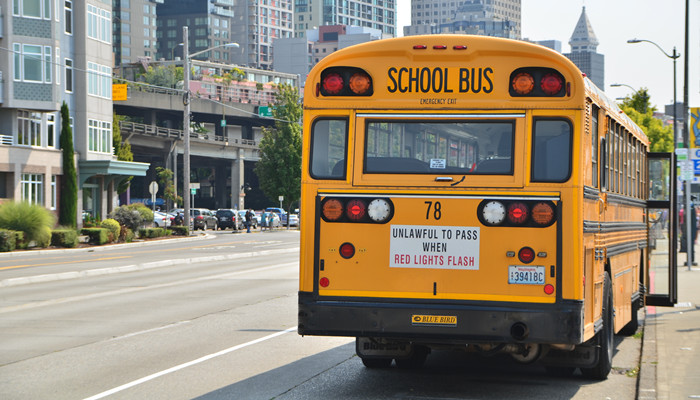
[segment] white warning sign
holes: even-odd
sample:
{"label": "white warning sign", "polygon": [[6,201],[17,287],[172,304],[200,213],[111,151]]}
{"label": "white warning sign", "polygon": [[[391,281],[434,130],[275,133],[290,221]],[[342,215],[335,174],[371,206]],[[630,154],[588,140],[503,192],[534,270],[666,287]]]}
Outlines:
{"label": "white warning sign", "polygon": [[390,231],[390,266],[402,268],[452,269],[471,270],[479,270],[479,254],[480,232],[479,227],[449,226],[392,225]]}

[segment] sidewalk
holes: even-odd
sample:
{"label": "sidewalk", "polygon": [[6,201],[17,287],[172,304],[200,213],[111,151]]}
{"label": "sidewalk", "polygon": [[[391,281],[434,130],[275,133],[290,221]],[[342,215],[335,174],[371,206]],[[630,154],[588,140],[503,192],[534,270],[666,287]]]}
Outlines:
{"label": "sidewalk", "polygon": [[[674,400],[679,399],[700,399],[700,267],[693,267],[690,271],[685,265],[686,253],[678,253],[678,302],[675,307],[646,307],[643,342],[638,391],[638,399]],[[695,257],[700,259],[700,245],[695,245]]]}

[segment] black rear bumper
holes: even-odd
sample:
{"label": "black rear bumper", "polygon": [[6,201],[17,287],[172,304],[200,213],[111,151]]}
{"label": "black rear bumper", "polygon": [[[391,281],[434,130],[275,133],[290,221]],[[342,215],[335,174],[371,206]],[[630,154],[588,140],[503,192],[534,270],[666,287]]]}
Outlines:
{"label": "black rear bumper", "polygon": [[[581,344],[583,339],[583,302],[566,300],[555,304],[459,301],[451,302],[424,301],[420,303],[376,298],[320,298],[309,292],[299,292],[298,334],[303,335],[365,337],[379,337],[419,342],[474,343],[492,342],[509,343],[523,342],[532,343]],[[414,315],[456,316],[456,323],[450,325],[428,324],[415,324],[412,320]]]}

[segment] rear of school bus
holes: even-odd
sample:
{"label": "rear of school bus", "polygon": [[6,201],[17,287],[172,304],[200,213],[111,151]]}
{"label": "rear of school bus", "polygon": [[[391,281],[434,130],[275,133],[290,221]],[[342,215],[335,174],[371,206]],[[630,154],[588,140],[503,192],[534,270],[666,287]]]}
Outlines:
{"label": "rear of school bus", "polygon": [[471,351],[508,352],[521,361],[534,361],[547,352],[565,354],[563,365],[589,366],[597,357],[590,351],[572,352],[594,335],[593,322],[600,316],[600,306],[585,313],[582,262],[582,212],[581,133],[584,116],[584,82],[579,70],[566,58],[546,48],[522,42],[487,37],[450,35],[446,36],[418,36],[373,42],[344,49],[325,58],[309,74],[305,89],[304,106],[299,313],[299,334],[357,337],[357,353],[368,367],[420,365],[431,349],[449,347]]}

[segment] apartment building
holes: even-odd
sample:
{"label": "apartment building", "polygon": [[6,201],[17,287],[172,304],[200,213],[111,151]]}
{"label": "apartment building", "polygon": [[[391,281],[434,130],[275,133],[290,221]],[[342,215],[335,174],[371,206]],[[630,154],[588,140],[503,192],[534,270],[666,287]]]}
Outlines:
{"label": "apartment building", "polygon": [[397,0],[294,0],[294,37],[303,38],[307,30],[312,30],[327,25],[340,25],[355,26],[376,29],[383,33],[384,38],[397,37],[396,24]]}
{"label": "apartment building", "polygon": [[[60,206],[60,186],[62,178],[62,151],[60,147],[61,122],[60,108],[64,101],[68,106],[74,139],[79,189],[78,210],[103,219],[117,204],[116,187],[122,179],[134,175],[145,175],[148,164],[117,161],[112,150],[112,5],[110,0],[75,0],[53,1],[15,0],[2,6],[0,30],[0,73],[2,77],[0,85],[0,201],[28,201],[55,210]],[[79,212],[78,225],[83,221]]]}

